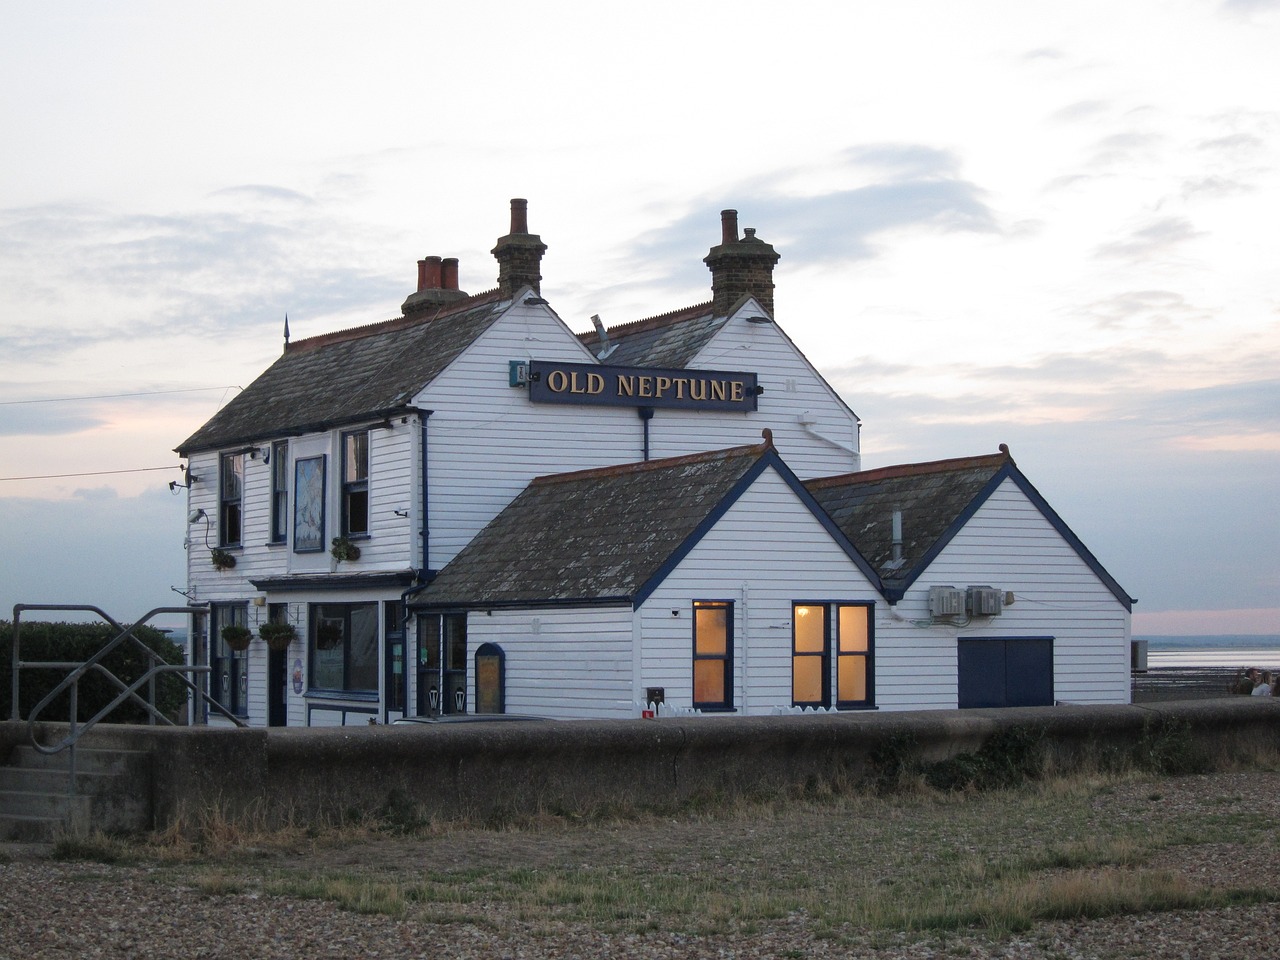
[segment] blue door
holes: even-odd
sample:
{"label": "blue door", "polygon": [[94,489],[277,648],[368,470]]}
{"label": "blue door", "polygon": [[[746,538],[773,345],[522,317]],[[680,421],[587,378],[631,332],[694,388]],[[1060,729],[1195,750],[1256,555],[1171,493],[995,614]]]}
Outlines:
{"label": "blue door", "polygon": [[1048,637],[1031,638],[961,638],[958,644],[958,705],[962,708],[1027,706],[1045,706],[1054,704],[1053,675],[1053,639]]}

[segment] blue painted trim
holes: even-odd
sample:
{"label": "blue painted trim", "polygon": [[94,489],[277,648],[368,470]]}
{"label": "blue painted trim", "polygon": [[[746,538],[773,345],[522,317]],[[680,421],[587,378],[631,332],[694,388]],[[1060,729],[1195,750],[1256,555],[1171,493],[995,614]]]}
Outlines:
{"label": "blue painted trim", "polygon": [[[341,704],[326,705],[307,703],[306,724],[307,728],[312,726],[312,716],[314,711],[321,710],[331,713],[340,713],[342,717],[341,727],[348,726],[347,720],[349,713],[366,718],[371,716],[377,718],[377,708],[368,709],[368,708],[351,707]],[[367,725],[367,719],[363,722]]]}
{"label": "blue painted trim", "polygon": [[1113,578],[1015,465],[1010,462],[1005,464],[994,474],[973,499],[913,567],[901,583],[885,588],[884,595],[891,604],[897,603],[937,557],[1006,479],[1011,479],[1014,483],[1122,605],[1131,612],[1134,601]]}
{"label": "blue painted trim", "polygon": [[[463,611],[468,610],[480,611],[489,610],[514,609],[576,608],[583,607],[632,605],[632,597],[628,595],[620,595],[595,598],[583,597],[548,600],[544,599],[523,599],[496,601],[471,600],[465,601],[444,601],[408,602],[408,608],[415,612]],[[425,584],[414,591],[423,589],[430,584]]]}
{"label": "blue painted trim", "polygon": [[636,592],[632,599],[634,608],[638,609],[760,476],[767,468],[772,467],[797,496],[813,516],[858,567],[875,590],[882,592],[883,586],[879,576],[851,542],[824,511],[774,449],[770,448],[765,451],[757,461],[675,550],[650,578]]}

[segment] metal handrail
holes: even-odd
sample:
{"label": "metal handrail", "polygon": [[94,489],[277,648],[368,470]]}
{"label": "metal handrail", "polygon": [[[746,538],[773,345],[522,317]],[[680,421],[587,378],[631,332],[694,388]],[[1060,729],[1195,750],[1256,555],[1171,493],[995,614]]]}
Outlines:
{"label": "metal handrail", "polygon": [[[243,727],[244,723],[194,682],[193,675],[210,673],[211,667],[168,663],[133,633],[136,628],[145,624],[154,616],[166,613],[190,613],[194,610],[207,609],[207,604],[155,608],[131,625],[123,626],[95,605],[18,604],[14,606],[13,629],[11,718],[19,721],[19,673],[21,669],[64,669],[70,672],[32,708],[28,721],[28,734],[35,750],[50,755],[69,749],[70,782],[69,793],[75,793],[76,760],[75,747],[81,737],[126,701],[136,703],[146,711],[149,724],[175,724],[155,706],[156,678],[162,675],[174,675],[196,698],[197,702],[211,707],[238,726]],[[117,631],[117,635],[89,659],[82,662],[22,661],[20,654],[21,613],[25,610],[94,612]],[[113,700],[81,725],[77,718],[79,681],[92,671],[103,675],[121,691]],[[35,727],[41,712],[64,691],[69,691],[69,733],[54,745],[37,742]],[[151,661],[151,666],[134,682],[127,684],[111,672],[101,661],[127,640],[132,640]],[[149,698],[145,700],[137,691],[146,684]]]}

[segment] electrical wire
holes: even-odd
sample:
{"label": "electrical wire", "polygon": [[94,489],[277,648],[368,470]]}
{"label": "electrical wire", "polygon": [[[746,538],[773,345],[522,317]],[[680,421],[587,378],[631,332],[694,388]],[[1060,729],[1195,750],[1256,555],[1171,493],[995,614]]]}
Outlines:
{"label": "electrical wire", "polygon": [[243,389],[236,385],[223,385],[201,388],[184,388],[180,389],[99,395],[19,400],[0,401],[0,405],[9,405],[42,403],[65,402],[88,400],[124,398],[219,390],[236,389]]}
{"label": "electrical wire", "polygon": [[70,478],[145,472],[179,469],[183,468],[179,465],[175,466],[127,469],[106,471],[99,471],[53,475],[17,477],[0,477],[0,482]]}

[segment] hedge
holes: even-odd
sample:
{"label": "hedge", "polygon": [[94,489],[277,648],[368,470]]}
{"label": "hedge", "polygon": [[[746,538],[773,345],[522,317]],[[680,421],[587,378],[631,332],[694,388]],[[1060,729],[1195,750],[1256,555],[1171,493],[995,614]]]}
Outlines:
{"label": "hedge", "polygon": [[[117,630],[104,622],[81,623],[22,621],[20,654],[24,661],[84,662],[115,638]],[[118,695],[120,690],[96,669],[80,679],[76,711],[80,722],[92,717]],[[26,719],[36,704],[67,675],[68,670],[24,668],[21,672],[19,693],[20,717]],[[126,685],[141,677],[149,665],[147,657],[132,640],[125,639],[102,663]],[[11,621],[0,621],[0,719],[11,718],[12,687],[13,625]],[[138,626],[133,634],[167,663],[184,663],[183,649],[154,627]],[[156,689],[157,707],[172,719],[186,703],[186,690],[176,677],[157,677]],[[146,710],[132,702],[123,703],[103,721],[117,723],[148,723]],[[65,691],[41,712],[41,721],[65,722],[69,715],[69,691]],[[146,700],[146,685],[137,692]]]}

